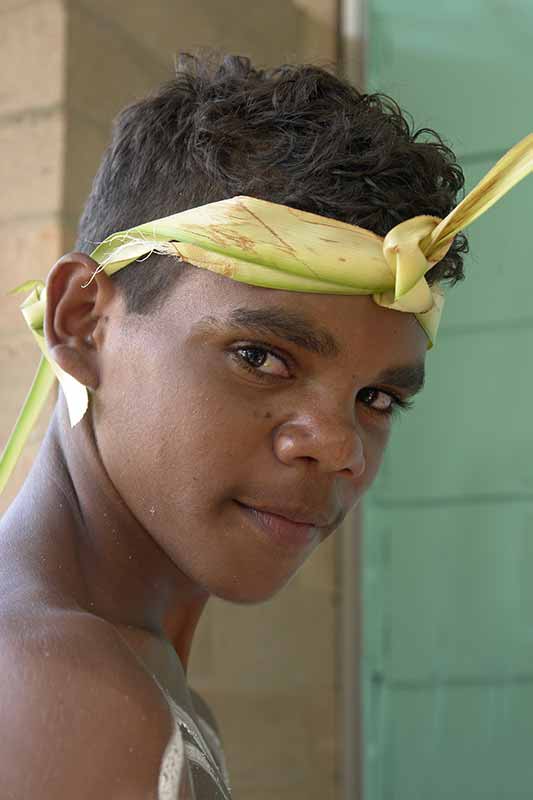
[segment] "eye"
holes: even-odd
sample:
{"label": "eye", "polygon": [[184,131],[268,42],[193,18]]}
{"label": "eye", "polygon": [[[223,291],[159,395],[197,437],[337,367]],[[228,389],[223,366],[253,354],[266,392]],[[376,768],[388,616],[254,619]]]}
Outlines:
{"label": "eye", "polygon": [[412,407],[412,402],[401,398],[388,392],[372,387],[367,387],[359,392],[358,399],[374,411],[382,414],[391,416],[397,411]]}
{"label": "eye", "polygon": [[261,378],[274,377],[290,377],[286,361],[274,351],[264,346],[253,344],[248,345],[243,345],[233,350],[232,355],[240,367],[256,375]]}

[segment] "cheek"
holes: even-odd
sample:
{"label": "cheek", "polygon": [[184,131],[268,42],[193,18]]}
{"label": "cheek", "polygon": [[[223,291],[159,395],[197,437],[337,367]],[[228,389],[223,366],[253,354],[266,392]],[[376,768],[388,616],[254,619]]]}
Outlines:
{"label": "cheek", "polygon": [[175,509],[177,503],[190,514],[204,516],[217,502],[232,493],[232,487],[239,486],[247,476],[251,459],[257,457],[257,453],[265,439],[264,429],[254,417],[253,410],[234,402],[229,402],[220,388],[207,380],[197,381],[194,376],[182,374],[180,381],[166,383],[154,397],[142,387],[135,400],[138,437],[135,447],[143,463],[144,491],[157,492],[161,500],[166,496],[170,508]]}
{"label": "cheek", "polygon": [[364,441],[364,447],[366,463],[366,467],[363,479],[364,480],[363,491],[367,491],[374,481],[378,473],[384,457],[391,434],[391,426],[389,422],[388,426],[367,432]]}

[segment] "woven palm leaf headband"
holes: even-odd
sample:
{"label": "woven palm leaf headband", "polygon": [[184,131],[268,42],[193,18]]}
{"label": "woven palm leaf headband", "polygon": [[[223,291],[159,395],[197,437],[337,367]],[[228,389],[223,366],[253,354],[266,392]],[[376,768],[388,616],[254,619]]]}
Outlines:
{"label": "woven palm leaf headband", "polygon": [[[428,336],[428,348],[434,344],[444,302],[443,290],[438,285],[428,286],[425,274],[446,255],[456,234],[477,218],[533,170],[533,133],[505,154],[469,194],[443,220],[430,216],[418,216],[398,224],[383,238],[365,229],[335,220],[251,197],[240,196],[191,209],[110,236],[90,254],[98,265],[96,272],[103,270],[109,275],[152,253],[166,254],[195,266],[216,272],[233,280],[262,287],[291,291],[346,295],[371,295],[377,304],[389,309],[414,314]],[[42,281],[28,281],[13,292],[30,292],[20,309],[42,353],[40,365],[17,422],[0,460],[0,493],[4,487],[56,378],[65,393],[72,427],[82,419],[88,407],[87,388],[60,368],[48,352],[43,331],[46,303],[46,289]]]}

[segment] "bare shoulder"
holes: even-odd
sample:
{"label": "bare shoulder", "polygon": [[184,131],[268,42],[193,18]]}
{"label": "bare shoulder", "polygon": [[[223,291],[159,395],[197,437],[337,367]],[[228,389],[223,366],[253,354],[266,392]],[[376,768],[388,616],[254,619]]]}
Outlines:
{"label": "bare shoulder", "polygon": [[99,797],[109,800],[156,800],[161,758],[172,733],[172,722],[167,706],[157,686],[119,639],[111,625],[89,614],[49,610],[18,614],[0,613],[0,709],[3,734],[0,746],[0,770],[3,787],[14,800],[38,797],[42,800],[82,800]]}

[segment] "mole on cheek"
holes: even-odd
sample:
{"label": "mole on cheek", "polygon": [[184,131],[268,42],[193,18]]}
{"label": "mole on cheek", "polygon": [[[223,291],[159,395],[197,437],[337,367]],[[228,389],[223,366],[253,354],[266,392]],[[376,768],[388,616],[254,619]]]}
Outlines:
{"label": "mole on cheek", "polygon": [[265,414],[265,418],[268,419],[270,419],[272,417],[272,413],[267,411]]}

